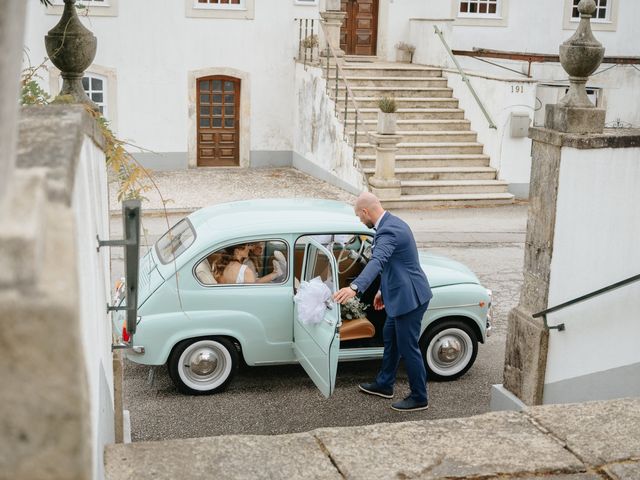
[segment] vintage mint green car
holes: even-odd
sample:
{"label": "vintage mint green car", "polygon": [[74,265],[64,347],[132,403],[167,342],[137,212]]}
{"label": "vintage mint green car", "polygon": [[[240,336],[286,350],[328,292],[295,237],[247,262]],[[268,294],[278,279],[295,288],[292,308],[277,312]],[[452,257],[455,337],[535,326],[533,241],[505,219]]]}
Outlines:
{"label": "vintage mint green car", "polygon": [[[223,390],[232,379],[240,360],[251,366],[299,362],[323,394],[328,397],[334,389],[338,361],[376,359],[382,356],[382,327],[385,317],[384,311],[375,311],[371,306],[379,285],[374,283],[360,298],[367,308],[355,319],[353,311],[329,301],[321,308],[318,324],[301,320],[295,295],[314,279],[316,286],[320,281],[332,292],[350,283],[362,270],[370,257],[374,232],[361,223],[350,205],[334,201],[311,199],[278,199],[235,202],[200,209],[175,224],[140,261],[137,328],[126,357],[137,363],[154,366],[167,364],[169,373],[178,390],[190,394],[214,393]],[[491,292],[480,284],[476,276],[464,265],[443,257],[421,254],[421,260],[434,294],[423,320],[420,343],[429,379],[454,379],[464,374],[474,363],[479,343],[484,343],[491,330]],[[122,329],[123,322],[121,314],[116,320]]]}

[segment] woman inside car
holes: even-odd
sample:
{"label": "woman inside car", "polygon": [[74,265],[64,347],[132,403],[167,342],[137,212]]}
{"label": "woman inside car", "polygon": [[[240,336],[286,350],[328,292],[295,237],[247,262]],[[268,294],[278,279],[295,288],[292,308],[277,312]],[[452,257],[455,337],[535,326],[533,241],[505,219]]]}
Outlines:
{"label": "woman inside car", "polygon": [[[262,251],[262,243],[232,245],[222,250],[222,254],[220,259],[215,266],[217,272],[221,272],[219,276],[216,280],[220,283],[225,284],[252,283],[267,283],[275,280],[283,275],[279,263],[274,260],[274,271],[261,277],[257,276],[257,271],[258,265],[254,264],[259,261],[259,256]],[[253,249],[254,260],[249,259]],[[257,244],[260,248],[255,248]]]}

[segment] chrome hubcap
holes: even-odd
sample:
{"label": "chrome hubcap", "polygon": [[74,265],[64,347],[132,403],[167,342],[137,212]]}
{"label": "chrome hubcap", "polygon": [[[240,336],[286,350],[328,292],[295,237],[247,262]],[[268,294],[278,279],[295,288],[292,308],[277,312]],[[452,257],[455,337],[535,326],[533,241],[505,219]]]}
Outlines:
{"label": "chrome hubcap", "polygon": [[218,357],[212,351],[204,349],[196,352],[192,355],[189,365],[190,370],[195,374],[201,376],[207,376],[214,372],[218,365]]}
{"label": "chrome hubcap", "polygon": [[436,354],[440,362],[445,363],[451,363],[456,361],[460,356],[462,352],[463,348],[461,343],[458,339],[453,337],[448,336],[439,340],[437,347]]}

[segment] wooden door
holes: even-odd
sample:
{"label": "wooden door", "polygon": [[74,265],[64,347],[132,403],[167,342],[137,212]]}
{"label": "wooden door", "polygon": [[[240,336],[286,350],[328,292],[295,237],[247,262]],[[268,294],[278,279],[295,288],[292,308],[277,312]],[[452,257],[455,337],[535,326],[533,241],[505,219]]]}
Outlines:
{"label": "wooden door", "polygon": [[340,42],[340,46],[348,55],[376,55],[377,39],[378,9],[378,0],[341,0],[341,10],[347,14],[345,19],[341,28]]}
{"label": "wooden door", "polygon": [[197,137],[197,166],[239,166],[239,123],[240,79],[226,76],[213,76],[203,78],[197,79],[197,116],[198,120]]}

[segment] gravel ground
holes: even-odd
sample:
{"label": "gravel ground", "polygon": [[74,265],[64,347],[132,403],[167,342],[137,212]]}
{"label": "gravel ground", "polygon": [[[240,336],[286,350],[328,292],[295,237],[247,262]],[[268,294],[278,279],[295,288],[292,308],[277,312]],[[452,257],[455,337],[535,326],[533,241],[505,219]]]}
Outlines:
{"label": "gravel ground", "polygon": [[[288,198],[299,197],[332,199],[351,202],[355,197],[347,192],[292,168],[258,169],[223,168],[199,168],[196,170],[182,170],[152,173],[153,182],[157,187],[143,194],[147,199],[142,202],[142,211],[161,210],[164,199],[167,210],[195,209],[214,204],[239,200],[263,198]],[[121,208],[116,199],[117,187],[113,182],[110,186],[110,210],[121,210]]]}
{"label": "gravel ground", "polygon": [[[448,248],[431,248],[432,252],[449,256],[470,266],[478,275],[482,283],[494,291],[494,333],[485,345],[481,345],[476,362],[468,373],[455,382],[429,382],[430,409],[424,412],[400,413],[389,409],[390,401],[361,394],[355,389],[358,383],[372,380],[379,366],[379,361],[343,363],[339,365],[335,394],[329,399],[324,399],[299,365],[245,368],[240,369],[227,391],[211,396],[187,396],[177,393],[164,367],[157,368],[154,386],[147,384],[148,368],[127,362],[125,368],[125,408],[130,409],[133,441],[153,440],[238,434],[276,434],[300,432],[322,427],[364,425],[373,423],[458,417],[480,414],[489,411],[490,385],[502,382],[507,312],[517,304],[522,281],[523,245],[497,245],[459,245]],[[396,398],[402,398],[409,391],[406,373],[401,369],[396,387]]]}

